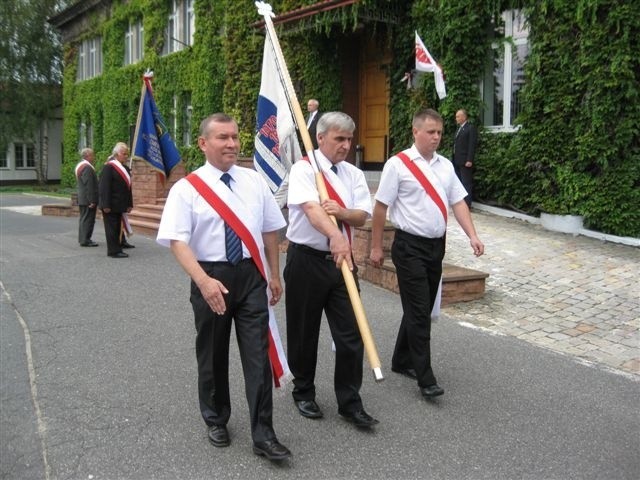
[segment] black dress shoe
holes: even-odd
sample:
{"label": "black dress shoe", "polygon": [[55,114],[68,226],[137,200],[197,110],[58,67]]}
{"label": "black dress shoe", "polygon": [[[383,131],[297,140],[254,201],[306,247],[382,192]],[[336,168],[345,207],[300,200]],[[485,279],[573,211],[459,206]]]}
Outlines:
{"label": "black dress shoe", "polygon": [[435,384],[425,387],[421,387],[421,391],[422,395],[426,398],[431,398],[439,396],[444,394],[444,390],[437,384]]}
{"label": "black dress shoe", "polygon": [[288,448],[283,445],[276,439],[273,439],[262,442],[258,442],[254,443],[253,448],[254,453],[258,455],[263,456],[270,460],[283,460],[288,458],[292,455]]}
{"label": "black dress shoe", "polygon": [[129,242],[125,242],[121,244],[121,248],[130,249],[135,247],[134,245],[127,243]]}
{"label": "black dress shoe", "polygon": [[398,369],[392,368],[392,371],[399,374],[403,375],[414,380],[416,380],[417,379],[417,375],[415,369],[411,368],[402,369]]}
{"label": "black dress shoe", "polygon": [[357,427],[366,428],[371,427],[379,423],[379,421],[375,419],[365,412],[363,408],[354,412],[338,412],[344,419],[353,424]]}
{"label": "black dress shoe", "polygon": [[108,255],[113,258],[128,258],[129,256],[129,255],[123,252],[116,252],[118,253]]}
{"label": "black dress shoe", "polygon": [[91,241],[88,241],[90,242],[80,244],[83,247],[95,247],[99,246],[99,244],[95,242]]}
{"label": "black dress shoe", "polygon": [[210,443],[217,447],[224,447],[229,446],[230,440],[228,432],[226,426],[222,425],[211,425],[208,430],[208,436]]}
{"label": "black dress shoe", "polygon": [[301,415],[307,418],[317,419],[323,417],[323,413],[315,401],[316,400],[304,400],[300,401],[295,401],[298,410]]}

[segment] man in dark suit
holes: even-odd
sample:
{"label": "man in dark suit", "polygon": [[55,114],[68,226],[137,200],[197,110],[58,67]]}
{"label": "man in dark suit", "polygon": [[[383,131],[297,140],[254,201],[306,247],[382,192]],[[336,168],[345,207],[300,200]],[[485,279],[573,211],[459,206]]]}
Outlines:
{"label": "man in dark suit", "polygon": [[457,176],[460,180],[468,194],[465,201],[470,208],[473,194],[473,165],[477,143],[477,131],[476,127],[468,122],[468,113],[463,109],[457,111],[455,116],[456,122],[459,126],[456,132],[454,142],[453,159],[454,169]]}
{"label": "man in dark suit", "polygon": [[96,247],[99,245],[91,239],[93,233],[95,222],[98,200],[98,181],[94,166],[95,158],[94,151],[90,148],[84,148],[81,152],[82,159],[77,165],[75,169],[75,173],[77,181],[77,198],[79,209],[79,242],[82,247]]}
{"label": "man in dark suit", "polygon": [[99,181],[99,187],[100,207],[102,212],[107,243],[107,255],[113,258],[125,258],[129,256],[121,249],[133,247],[124,240],[123,224],[123,215],[131,211],[133,204],[130,173],[128,167],[124,164],[129,155],[129,147],[124,143],[118,142],[113,150],[113,154],[104,166]]}
{"label": "man in dark suit", "polygon": [[318,149],[318,144],[316,136],[316,131],[317,123],[321,115],[319,108],[319,104],[318,100],[314,99],[310,99],[307,104],[307,109],[309,113],[307,117],[307,127],[314,149]]}

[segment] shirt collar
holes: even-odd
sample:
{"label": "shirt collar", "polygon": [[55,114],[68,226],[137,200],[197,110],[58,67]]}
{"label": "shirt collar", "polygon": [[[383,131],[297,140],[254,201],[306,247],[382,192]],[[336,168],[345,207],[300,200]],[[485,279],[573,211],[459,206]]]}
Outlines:
{"label": "shirt collar", "polygon": [[437,162],[440,162],[442,158],[437,152],[434,152],[433,157],[431,161],[427,161],[427,160],[423,158],[417,149],[417,147],[413,144],[408,153],[410,160],[415,162],[415,160],[422,159],[426,161],[430,165],[432,165]]}

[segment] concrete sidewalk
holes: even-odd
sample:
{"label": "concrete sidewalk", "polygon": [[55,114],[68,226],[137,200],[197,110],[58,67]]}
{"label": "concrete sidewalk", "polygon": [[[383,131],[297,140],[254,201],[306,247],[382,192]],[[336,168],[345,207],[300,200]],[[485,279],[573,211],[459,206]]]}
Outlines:
{"label": "concrete sidewalk", "polygon": [[537,225],[493,214],[474,208],[472,215],[478,233],[485,246],[485,255],[479,258],[473,257],[467,238],[455,221],[450,222],[445,260],[456,265],[477,269],[489,273],[484,298],[474,302],[454,304],[443,309],[445,317],[499,334],[514,336],[540,346],[590,362],[601,364],[627,374],[640,375],[640,249],[633,246],[617,244],[583,236],[576,236],[548,231]]}

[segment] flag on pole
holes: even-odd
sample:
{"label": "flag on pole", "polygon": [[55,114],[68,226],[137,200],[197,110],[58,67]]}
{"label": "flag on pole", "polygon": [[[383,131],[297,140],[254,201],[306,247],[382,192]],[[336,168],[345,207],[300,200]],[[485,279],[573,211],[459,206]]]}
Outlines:
{"label": "flag on pole", "polygon": [[273,46],[267,34],[264,49],[261,83],[257,106],[257,122],[255,139],[254,166],[266,181],[281,207],[286,203],[286,189],[288,173],[294,161],[302,157],[291,112],[277,65]]}
{"label": "flag on pole", "polygon": [[444,99],[446,96],[446,92],[444,79],[442,69],[435,61],[427,49],[416,31],[415,34],[415,53],[416,57],[415,62],[415,67],[417,71],[430,72],[434,72],[436,90],[440,99]]}
{"label": "flag on pole", "polygon": [[132,149],[132,158],[146,161],[166,179],[174,168],[181,160],[180,154],[170,135],[153,97],[151,84],[152,72],[146,72],[144,76],[141,96]]}

